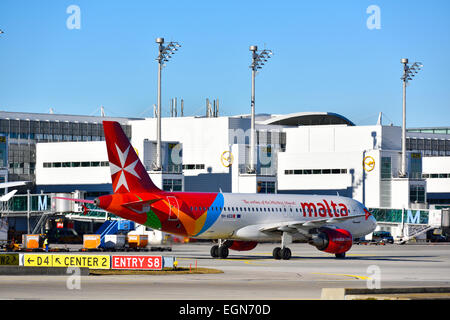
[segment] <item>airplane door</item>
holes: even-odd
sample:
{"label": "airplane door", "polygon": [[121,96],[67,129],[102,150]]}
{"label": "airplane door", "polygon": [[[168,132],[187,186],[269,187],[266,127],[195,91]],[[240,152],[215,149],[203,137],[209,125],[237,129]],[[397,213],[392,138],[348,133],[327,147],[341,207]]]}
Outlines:
{"label": "airplane door", "polygon": [[177,198],[173,196],[168,196],[167,198],[170,210],[169,213],[169,221],[175,221],[179,219],[179,207]]}

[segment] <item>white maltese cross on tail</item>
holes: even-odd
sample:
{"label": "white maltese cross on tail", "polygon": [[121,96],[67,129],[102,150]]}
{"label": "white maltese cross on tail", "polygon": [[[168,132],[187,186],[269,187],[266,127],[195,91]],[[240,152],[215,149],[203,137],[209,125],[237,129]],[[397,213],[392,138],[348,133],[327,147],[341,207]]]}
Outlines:
{"label": "white maltese cross on tail", "polygon": [[137,159],[126,167],[125,165],[128,159],[129,149],[130,151],[130,145],[123,153],[119,148],[116,143],[115,145],[120,162],[120,166],[117,165],[110,162],[110,168],[112,176],[120,172],[120,177],[119,175],[118,181],[116,178],[115,188],[114,192],[117,192],[122,185],[129,191],[130,191],[127,181],[126,177],[125,172],[129,173],[140,179],[140,176],[135,172],[135,167],[140,159]]}

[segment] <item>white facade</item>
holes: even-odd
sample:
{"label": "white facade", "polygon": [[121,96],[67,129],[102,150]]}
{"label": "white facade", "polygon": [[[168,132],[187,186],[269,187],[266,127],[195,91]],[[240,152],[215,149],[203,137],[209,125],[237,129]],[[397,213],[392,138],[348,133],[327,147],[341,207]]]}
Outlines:
{"label": "white facade", "polygon": [[[334,192],[351,197],[363,203],[368,207],[382,207],[405,208],[410,207],[409,191],[410,185],[417,183],[409,179],[399,178],[401,139],[401,128],[377,125],[373,126],[322,125],[318,126],[307,126],[283,129],[286,133],[286,151],[278,153],[278,192],[289,192],[330,193]],[[381,170],[382,157],[389,160],[388,172],[383,177]],[[374,163],[373,167],[364,169],[364,158],[370,159]]]}
{"label": "white facade", "polygon": [[[221,159],[221,155],[226,151],[230,151],[234,140],[234,134],[238,135],[245,134],[245,132],[250,126],[249,119],[242,119],[238,117],[220,117],[208,118],[185,117],[181,118],[162,118],[162,141],[176,141],[182,144],[182,156],[185,191],[218,191],[231,192],[231,181],[230,168],[223,165]],[[142,155],[145,153],[144,146],[144,141],[148,140],[152,141],[156,140],[156,119],[150,117],[150,119],[131,121],[132,129],[132,144],[138,151],[141,160],[145,160]]]}
{"label": "white facade", "polygon": [[423,157],[423,172],[427,182],[427,192],[432,193],[444,193],[449,192],[450,188],[450,157],[446,156],[447,157]]}
{"label": "white facade", "polygon": [[[197,175],[203,173],[208,173],[208,168],[210,168],[209,173],[228,173],[228,170],[221,164],[220,157],[222,153],[230,148],[228,135],[229,125],[229,117],[207,118],[182,117],[184,118],[162,118],[162,133],[161,137],[162,141],[179,141],[183,146],[183,164],[205,164],[205,168],[188,170],[183,173],[186,175]],[[156,118],[151,118],[144,120],[132,121],[132,144],[139,152],[139,154],[143,154],[143,143],[145,139],[150,140],[156,140]]]}
{"label": "white facade", "polygon": [[105,164],[108,160],[106,146],[104,141],[90,141],[88,142],[62,142],[40,143],[36,144],[36,157],[37,161],[36,168],[36,185],[65,185],[70,184],[74,185],[97,184],[111,184],[111,179],[109,165]]}

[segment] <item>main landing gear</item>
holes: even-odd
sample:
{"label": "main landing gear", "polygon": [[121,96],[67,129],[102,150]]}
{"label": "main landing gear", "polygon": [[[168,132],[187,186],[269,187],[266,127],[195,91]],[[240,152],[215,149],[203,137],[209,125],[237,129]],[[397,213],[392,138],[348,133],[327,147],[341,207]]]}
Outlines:
{"label": "main landing gear", "polygon": [[275,260],[288,260],[291,258],[292,254],[290,249],[286,247],[283,248],[278,247],[274,248],[274,249],[272,254]]}
{"label": "main landing gear", "polygon": [[229,246],[227,246],[227,242],[225,241],[219,240],[219,244],[217,245],[215,245],[211,248],[210,253],[213,258],[218,258],[225,259],[228,257],[229,253]]}
{"label": "main landing gear", "polygon": [[287,247],[286,246],[287,243],[292,243],[292,236],[290,236],[287,232],[283,232],[281,239],[281,247],[275,247],[272,253],[274,259],[279,260],[288,260],[290,259],[292,255],[291,250]]}

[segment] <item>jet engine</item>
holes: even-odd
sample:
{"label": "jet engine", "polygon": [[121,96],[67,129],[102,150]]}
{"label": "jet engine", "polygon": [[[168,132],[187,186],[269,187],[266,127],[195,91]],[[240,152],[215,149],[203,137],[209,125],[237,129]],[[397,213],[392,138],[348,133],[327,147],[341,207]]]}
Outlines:
{"label": "jet engine", "polygon": [[258,243],[254,241],[241,241],[231,240],[227,240],[225,244],[229,249],[239,251],[248,251],[254,249],[257,245]]}
{"label": "jet engine", "polygon": [[346,252],[351,248],[353,242],[353,238],[349,231],[342,229],[338,229],[324,228],[319,231],[319,233],[313,236],[309,243],[317,248],[317,249],[325,252],[334,254],[338,257],[344,257]]}

